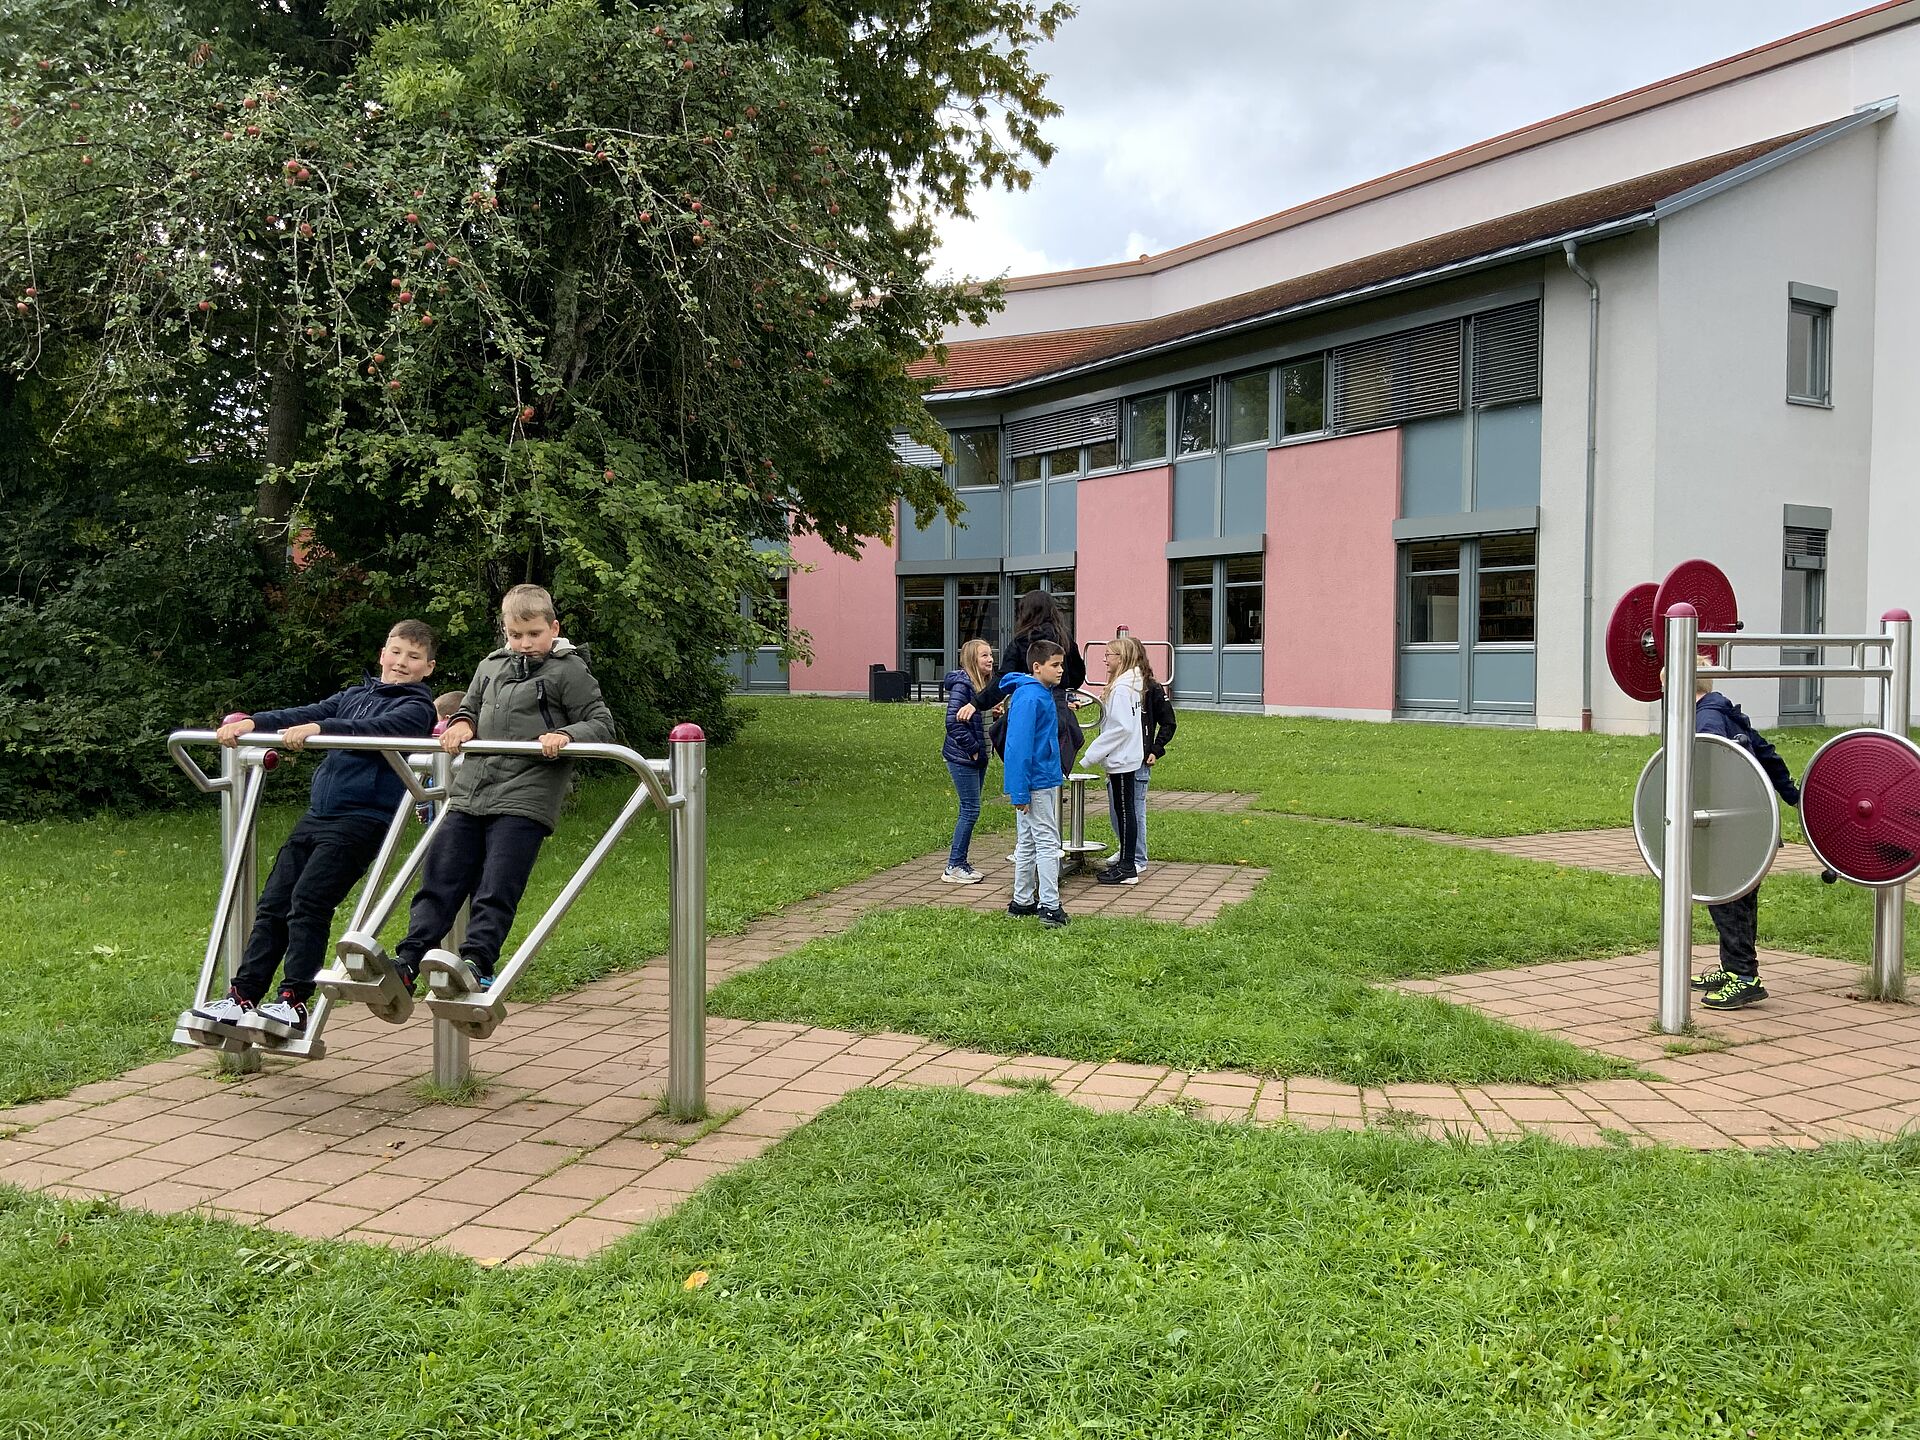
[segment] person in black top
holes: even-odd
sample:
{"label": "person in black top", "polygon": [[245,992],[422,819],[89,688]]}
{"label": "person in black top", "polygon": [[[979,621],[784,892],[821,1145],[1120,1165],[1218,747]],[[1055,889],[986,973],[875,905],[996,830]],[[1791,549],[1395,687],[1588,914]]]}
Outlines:
{"label": "person in black top", "polygon": [[[1051,594],[1036,589],[1021,597],[1016,610],[1014,636],[1003,652],[998,677],[976,696],[972,706],[963,708],[955,717],[963,723],[971,718],[973,712],[991,710],[1009,695],[1003,677],[1018,673],[1030,673],[1027,650],[1034,641],[1045,640],[1060,646],[1066,658],[1063,681],[1054,691],[1063,774],[1070,774],[1084,738],[1067,697],[1086,683],[1085,663]],[[1004,752],[1005,721],[997,721],[988,736],[997,754]]]}

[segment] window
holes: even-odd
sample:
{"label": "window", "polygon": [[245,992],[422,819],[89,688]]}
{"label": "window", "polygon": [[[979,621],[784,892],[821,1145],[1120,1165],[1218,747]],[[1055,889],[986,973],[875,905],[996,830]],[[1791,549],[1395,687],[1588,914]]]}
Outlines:
{"label": "window", "polygon": [[1213,585],[1215,562],[1210,559],[1179,561],[1176,567],[1176,601],[1178,620],[1178,644],[1185,646],[1211,646],[1213,642]]}
{"label": "window", "polygon": [[1309,360],[1286,365],[1281,369],[1281,438],[1318,432],[1325,428],[1325,358],[1316,356]]}
{"label": "window", "polygon": [[1222,645],[1259,646],[1263,639],[1263,587],[1262,558],[1257,555],[1230,557],[1222,562],[1224,590]]}
{"label": "window", "polygon": [[1042,457],[1036,455],[1017,457],[1013,463],[1013,482],[1020,483],[1038,481],[1041,477]]}
{"label": "window", "polygon": [[981,638],[998,648],[1000,632],[1000,586],[998,576],[961,576],[957,583],[958,614],[957,643],[964,644],[968,639]]}
{"label": "window", "polygon": [[1790,303],[1788,341],[1788,402],[1793,403],[1831,406],[1831,306],[1795,298]]}
{"label": "window", "polygon": [[1262,371],[1235,377],[1227,382],[1227,444],[1231,447],[1265,442],[1269,437],[1269,371]]}
{"label": "window", "polygon": [[1175,398],[1178,416],[1177,433],[1177,453],[1183,455],[1211,450],[1215,443],[1214,386],[1209,382],[1180,391]]}
{"label": "window", "polygon": [[906,667],[914,679],[938,679],[945,659],[945,578],[936,576],[926,577],[907,577],[903,579],[903,645]]}
{"label": "window", "polygon": [[1165,393],[1159,393],[1129,401],[1127,408],[1127,428],[1128,460],[1131,465],[1166,459],[1167,453],[1167,407]]}
{"label": "window", "polygon": [[1479,543],[1478,570],[1478,639],[1481,644],[1534,643],[1535,557],[1535,536],[1530,533],[1484,537]]}
{"label": "window", "polygon": [[1091,445],[1087,451],[1087,467],[1089,471],[1098,471],[1117,468],[1119,464],[1119,446],[1117,441],[1110,440]]}
{"label": "window", "polygon": [[1074,570],[1024,573],[1012,576],[1012,592],[1015,610],[1019,597],[1035,590],[1044,590],[1051,594],[1070,634],[1073,630]]}
{"label": "window", "polygon": [[1408,644],[1458,644],[1460,547],[1459,541],[1420,542],[1407,547],[1409,575],[1406,638]]}
{"label": "window", "polygon": [[1081,453],[1077,447],[1053,451],[1047,456],[1050,476],[1056,478],[1073,476],[1079,473]]}
{"label": "window", "polygon": [[999,457],[999,432],[997,427],[950,432],[950,442],[954,453],[953,486],[960,487],[998,485],[1000,476]]}

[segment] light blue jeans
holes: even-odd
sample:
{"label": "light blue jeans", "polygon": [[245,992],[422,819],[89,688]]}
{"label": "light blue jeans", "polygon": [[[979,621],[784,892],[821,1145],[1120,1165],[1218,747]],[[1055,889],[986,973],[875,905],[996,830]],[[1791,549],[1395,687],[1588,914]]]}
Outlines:
{"label": "light blue jeans", "polygon": [[[1133,798],[1137,821],[1137,834],[1133,864],[1136,871],[1145,867],[1147,863],[1146,823],[1147,799],[1152,769],[1143,763],[1134,773]],[[1109,796],[1109,815],[1110,825],[1117,842],[1120,830],[1120,821]]]}
{"label": "light blue jeans", "polygon": [[1032,790],[1027,810],[1016,812],[1017,834],[1014,861],[1013,901],[1021,905],[1037,904],[1044,909],[1058,908],[1060,903],[1058,884],[1060,852],[1059,806],[1060,788]]}

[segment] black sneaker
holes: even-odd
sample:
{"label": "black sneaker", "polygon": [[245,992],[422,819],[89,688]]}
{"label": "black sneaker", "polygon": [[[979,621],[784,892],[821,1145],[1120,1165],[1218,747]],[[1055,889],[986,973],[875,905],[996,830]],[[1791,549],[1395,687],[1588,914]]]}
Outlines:
{"label": "black sneaker", "polygon": [[391,963],[392,971],[399,980],[403,988],[408,994],[417,996],[417,985],[419,972],[417,966],[395,957]]}
{"label": "black sneaker", "polygon": [[1718,1010],[1736,1009],[1767,999],[1768,993],[1757,976],[1750,977],[1733,975],[1721,986],[1705,996],[1702,1002],[1705,1007]]}
{"label": "black sneaker", "polygon": [[484,992],[489,990],[494,982],[494,974],[491,966],[477,956],[468,954],[460,956],[473,972],[479,991]]}
{"label": "black sneaker", "polygon": [[1096,882],[1102,885],[1131,885],[1139,883],[1137,875],[1131,868],[1123,869],[1116,865],[1101,871],[1096,875]]}
{"label": "black sneaker", "polygon": [[285,1039],[296,1039],[304,1036],[308,1023],[309,1014],[307,1005],[283,990],[275,1001],[259,1006],[255,1013],[255,1025]]}
{"label": "black sneaker", "polygon": [[1069,916],[1061,907],[1039,908],[1037,912],[1043,925],[1047,928],[1061,928],[1069,925]]}
{"label": "black sneaker", "polygon": [[1040,913],[1038,904],[1024,904],[1017,902],[1011,902],[1007,907],[1006,912],[1008,916],[1016,918],[1032,917]]}
{"label": "black sneaker", "polygon": [[1720,967],[1692,975],[1690,983],[1692,989],[1698,991],[1711,991],[1718,990],[1731,980],[1737,978],[1734,973]]}

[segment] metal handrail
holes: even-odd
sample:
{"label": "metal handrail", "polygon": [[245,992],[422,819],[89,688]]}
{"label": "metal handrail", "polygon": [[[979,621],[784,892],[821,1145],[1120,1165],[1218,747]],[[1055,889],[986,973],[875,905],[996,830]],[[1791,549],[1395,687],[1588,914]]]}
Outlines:
{"label": "metal handrail", "polygon": [[[407,764],[406,753],[412,751],[439,751],[439,741],[428,737],[386,737],[319,734],[304,741],[304,749],[380,752],[388,756],[417,802],[436,798],[430,787],[423,785]],[[568,760],[604,760],[620,764],[638,775],[650,798],[664,813],[685,804],[684,799],[671,794],[661,782],[668,771],[667,763],[649,760],[627,746],[603,742],[573,742],[554,758]],[[214,730],[179,730],[169,735],[168,752],[198,788],[209,793],[225,788],[225,782],[212,779],[184,752],[187,744],[220,743]],[[539,741],[475,740],[466,741],[459,754],[474,756],[519,756],[529,758],[546,758]],[[239,746],[264,749],[288,744],[280,733],[254,731],[237,738]]]}

